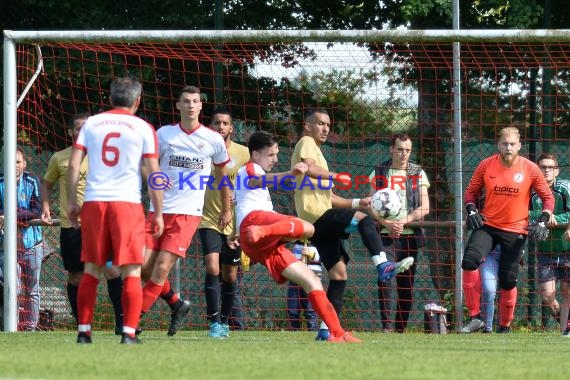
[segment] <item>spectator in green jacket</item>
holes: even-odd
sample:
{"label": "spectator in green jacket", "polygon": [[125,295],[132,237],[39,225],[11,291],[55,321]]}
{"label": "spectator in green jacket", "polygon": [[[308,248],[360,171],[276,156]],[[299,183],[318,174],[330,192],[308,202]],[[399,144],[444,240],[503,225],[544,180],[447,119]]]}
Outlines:
{"label": "spectator in green jacket", "polygon": [[[538,243],[537,248],[538,275],[540,284],[540,292],[543,305],[549,309],[556,318],[560,318],[560,328],[563,336],[570,337],[570,325],[568,318],[570,303],[570,242],[568,238],[570,234],[570,229],[554,228],[560,224],[567,224],[570,219],[570,181],[558,178],[559,172],[558,162],[554,154],[543,153],[538,159],[537,164],[544,175],[553,192],[555,199],[555,208],[549,222],[550,234],[548,239]],[[540,216],[542,203],[538,194],[532,193],[529,215],[531,222],[536,220]],[[557,303],[555,292],[557,279],[560,281],[560,290],[562,301],[561,305]]]}

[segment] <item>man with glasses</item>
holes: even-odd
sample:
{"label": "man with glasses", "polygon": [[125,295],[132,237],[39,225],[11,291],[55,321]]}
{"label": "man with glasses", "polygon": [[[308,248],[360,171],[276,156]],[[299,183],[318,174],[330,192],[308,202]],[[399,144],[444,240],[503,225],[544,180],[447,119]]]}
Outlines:
{"label": "man with glasses", "polygon": [[[558,178],[560,173],[556,155],[543,153],[539,158],[537,163],[552,191],[555,199],[554,211],[547,225],[552,228],[551,235],[547,240],[538,243],[537,248],[538,275],[539,279],[542,304],[550,310],[555,318],[560,318],[560,329],[564,337],[570,337],[570,326],[568,322],[568,318],[570,303],[570,228],[563,229],[553,228],[559,224],[568,224],[570,217],[570,181]],[[529,215],[531,220],[536,220],[540,214],[543,203],[537,193],[532,192]],[[560,280],[560,291],[562,298],[562,306],[558,304],[555,294],[557,280]]]}

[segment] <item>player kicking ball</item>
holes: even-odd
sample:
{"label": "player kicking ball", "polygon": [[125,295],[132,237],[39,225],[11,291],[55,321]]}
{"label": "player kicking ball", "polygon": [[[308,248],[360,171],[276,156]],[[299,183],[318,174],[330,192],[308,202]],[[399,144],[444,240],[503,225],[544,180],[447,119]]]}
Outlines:
{"label": "player kicking ball", "polygon": [[[269,173],[277,163],[278,145],[276,139],[268,133],[260,131],[253,134],[250,138],[248,144],[251,160],[238,171],[238,177],[247,185],[235,190],[236,214],[240,242],[243,249],[250,257],[252,261],[264,264],[277,283],[282,284],[289,280],[299,284],[307,292],[310,302],[319,316],[328,325],[330,332],[329,342],[342,343],[358,343],[362,341],[342,328],[336,312],[326,295],[320,280],[310,269],[295,257],[291,251],[286,248],[285,243],[292,240],[304,240],[310,238],[314,232],[313,225],[299,218],[274,212],[268,186],[273,187],[287,177],[305,173],[309,167],[303,163],[297,163],[289,172]],[[238,243],[238,236],[234,234],[228,237],[228,245],[234,249]]]}

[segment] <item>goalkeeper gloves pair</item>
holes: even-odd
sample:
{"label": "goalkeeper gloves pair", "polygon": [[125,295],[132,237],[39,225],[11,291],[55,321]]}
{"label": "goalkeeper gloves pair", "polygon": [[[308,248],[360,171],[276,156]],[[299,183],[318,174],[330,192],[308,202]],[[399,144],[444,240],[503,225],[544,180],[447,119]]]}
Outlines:
{"label": "goalkeeper gloves pair", "polygon": [[[543,241],[547,239],[549,235],[549,231],[547,225],[550,218],[550,214],[546,212],[543,212],[536,222],[534,221],[530,223],[527,229],[528,231],[528,238],[532,240],[539,241]],[[485,218],[478,211],[476,207],[472,204],[467,204],[466,209],[468,214],[466,224],[468,229],[472,230],[476,230],[480,228],[484,225]]]}

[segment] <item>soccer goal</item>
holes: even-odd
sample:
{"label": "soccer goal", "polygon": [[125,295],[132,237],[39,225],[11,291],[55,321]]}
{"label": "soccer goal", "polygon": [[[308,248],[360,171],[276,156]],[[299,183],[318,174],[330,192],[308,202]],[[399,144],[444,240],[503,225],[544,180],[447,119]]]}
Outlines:
{"label": "soccer goal", "polygon": [[[496,132],[507,125],[519,127],[523,143],[522,154],[534,160],[543,152],[559,154],[560,178],[569,177],[567,148],[570,137],[569,121],[570,30],[293,31],[4,31],[4,131],[3,160],[5,184],[4,273],[4,330],[18,330],[18,297],[17,284],[18,242],[15,158],[17,144],[25,151],[28,170],[43,178],[50,156],[73,143],[66,132],[66,122],[74,113],[98,113],[109,108],[109,86],[112,78],[130,73],[143,81],[143,97],[138,115],[156,127],[178,121],[179,114],[175,107],[179,89],[188,84],[198,86],[203,94],[202,124],[207,125],[214,108],[222,104],[231,110],[234,121],[234,140],[244,145],[252,131],[265,130],[277,135],[280,142],[279,171],[288,169],[293,146],[302,135],[303,112],[314,105],[328,108],[332,119],[332,130],[322,150],[333,172],[347,172],[360,180],[338,194],[348,198],[365,197],[371,190],[366,179],[379,163],[390,158],[391,135],[405,133],[413,139],[412,159],[422,166],[429,180],[430,214],[415,226],[424,228],[425,238],[417,256],[413,287],[400,293],[405,314],[397,313],[396,289],[379,294],[375,271],[359,238],[346,240],[351,259],[342,323],[353,330],[377,330],[401,317],[407,320],[407,330],[424,330],[424,305],[435,303],[447,309],[452,323],[462,320],[460,264],[466,234],[463,227],[463,191],[476,165],[484,158],[496,152]],[[258,263],[240,271],[241,319],[248,329],[293,329],[287,313],[287,287],[276,285]],[[177,291],[194,304],[187,328],[207,327],[203,280],[205,271],[198,239],[194,239],[185,259],[180,262],[173,279]],[[536,256],[531,246],[520,273],[516,324],[521,326],[554,328],[554,320],[542,312],[537,287]],[[41,275],[42,290],[59,293],[54,328],[73,328],[73,318],[60,299],[66,276],[59,257],[59,230],[56,226],[43,226],[43,235],[55,253],[44,260]],[[169,321],[169,309],[159,301],[144,320],[145,328],[162,329]],[[114,320],[104,286],[98,300],[99,328],[112,328]],[[294,214],[291,192],[275,191],[273,201],[280,213]],[[54,219],[58,216],[57,193],[53,195]],[[51,300],[54,294],[42,294],[42,299]],[[379,297],[385,306],[379,311]]]}

